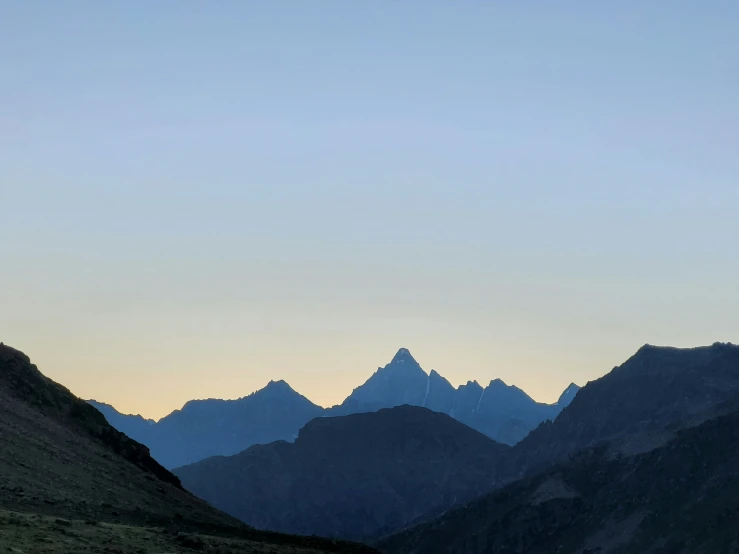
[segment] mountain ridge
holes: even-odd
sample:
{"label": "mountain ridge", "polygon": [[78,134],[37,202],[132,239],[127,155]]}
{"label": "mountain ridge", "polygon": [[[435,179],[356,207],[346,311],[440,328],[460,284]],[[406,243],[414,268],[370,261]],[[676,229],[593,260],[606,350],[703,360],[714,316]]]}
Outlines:
{"label": "mountain ridge", "polygon": [[375,552],[370,547],[314,537],[298,537],[258,531],[218,510],[182,488],[180,480],[152,459],[147,448],[113,428],[98,410],[43,374],[22,352],[0,344],[0,549],[10,552],[147,552],[151,551],[180,552],[196,549],[229,553],[237,552],[274,553]]}
{"label": "mountain ridge", "polygon": [[[187,401],[182,407],[150,425],[140,416],[125,416],[100,403],[95,403],[113,425],[150,447],[155,458],[170,469],[191,463],[210,456],[235,454],[255,444],[264,444],[278,440],[292,441],[303,426],[315,417],[327,417],[373,411],[405,404],[424,407],[446,414],[500,442],[511,445],[519,441],[543,420],[556,417],[565,403],[545,404],[536,402],[519,388],[494,378],[485,389],[475,381],[456,388],[435,370],[426,373],[407,348],[400,348],[386,366],[380,367],[361,385],[355,388],[342,404],[327,408],[320,407],[298,393],[285,380],[272,380],[263,388],[235,400],[207,399]],[[205,421],[211,421],[212,428],[207,429]],[[271,420],[264,414],[272,414],[275,419]]]}
{"label": "mountain ridge", "polygon": [[624,554],[641,554],[645,552],[669,552],[679,554],[710,554],[739,551],[735,519],[739,502],[739,395],[726,402],[725,412],[696,426],[681,429],[663,445],[636,455],[614,455],[604,443],[578,451],[570,460],[514,482],[496,491],[453,509],[440,517],[408,528],[375,543],[385,554],[421,554],[432,551],[441,554],[482,554],[486,552],[524,552],[531,554],[572,553],[618,552]]}
{"label": "mountain ridge", "polygon": [[376,411],[313,419],[304,426],[293,443],[279,441],[266,445],[255,445],[235,456],[210,458],[174,470],[187,488],[219,508],[252,525],[276,531],[364,540],[382,535],[415,518],[450,507],[458,502],[468,500],[495,485],[512,447],[499,444],[447,415],[423,407],[403,405]]}

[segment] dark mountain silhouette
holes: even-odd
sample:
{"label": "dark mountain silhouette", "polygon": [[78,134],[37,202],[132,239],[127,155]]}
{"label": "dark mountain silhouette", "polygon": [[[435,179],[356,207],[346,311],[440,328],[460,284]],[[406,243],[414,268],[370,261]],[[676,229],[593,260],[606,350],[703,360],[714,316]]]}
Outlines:
{"label": "dark mountain silhouette", "polygon": [[450,383],[435,370],[431,370],[427,382],[427,392],[423,406],[434,411],[451,415],[455,402],[456,391]]}
{"label": "dark mountain silhouette", "polygon": [[[280,443],[253,448],[235,457],[210,459],[175,471],[193,491],[246,522],[281,530],[366,539],[394,528],[429,520],[451,506],[521,479],[529,479],[559,463],[559,472],[586,459],[591,462],[574,472],[598,474],[598,464],[641,456],[666,444],[681,429],[691,428],[726,412],[726,404],[739,394],[739,347],[718,343],[706,348],[686,349],[643,347],[626,363],[572,395],[574,387],[564,393],[562,402],[572,401],[554,421],[545,422],[512,449],[495,443],[495,450],[483,457],[483,471],[466,459],[468,448],[482,453],[481,435],[442,415],[410,406],[343,417],[316,419],[306,426],[295,444]],[[484,413],[507,416],[530,402],[524,392],[495,380],[485,389],[473,382],[457,389],[453,410],[460,419]],[[541,490],[555,494],[571,495],[571,484],[554,479]],[[385,444],[387,440],[418,446],[418,456]],[[517,536],[533,533],[537,525],[550,529],[535,518]],[[447,490],[460,479],[474,490],[465,497],[466,486],[461,486],[451,495]],[[374,392],[383,391],[383,369],[375,374]],[[434,434],[444,427],[457,442],[449,443]],[[551,514],[545,510],[545,518],[569,517],[570,512]],[[520,510],[519,497],[505,509]],[[598,453],[596,459],[582,453],[586,448]],[[629,474],[632,462],[624,462],[624,476]],[[618,479],[620,469],[604,468]],[[431,547],[420,538],[421,552]],[[529,521],[529,512],[520,512],[522,521]],[[458,533],[451,524],[446,526],[452,536]],[[437,390],[444,391],[443,379]],[[444,455],[432,454],[438,448]],[[412,366],[412,376],[419,372]]]}
{"label": "dark mountain silhouette", "polygon": [[284,381],[271,381],[265,388],[238,400],[206,400],[190,401],[181,409],[160,420],[156,426],[157,441],[152,444],[153,455],[168,467],[183,465],[215,455],[228,455],[237,453],[255,444],[264,444],[278,440],[293,440],[298,430],[308,421],[322,414],[324,410],[296,392]]}
{"label": "dark mountain silhouette", "polygon": [[577,393],[578,387],[572,383],[563,394],[558,403],[549,405],[536,402],[518,387],[506,385],[501,379],[494,379],[485,389],[475,381],[471,381],[455,390],[449,382],[433,370],[428,376],[406,348],[401,348],[388,366],[377,370],[369,380],[355,390],[342,404],[327,411],[328,415],[344,415],[352,413],[369,412],[405,404],[424,407],[447,414],[499,442],[512,445],[521,440],[542,421],[555,418]]}
{"label": "dark mountain silhouette", "polygon": [[[98,410],[43,375],[22,352],[0,344],[0,513],[1,527],[0,540],[11,551],[17,551],[6,540],[11,535],[18,544],[30,542],[34,552],[43,542],[43,551],[69,551],[69,541],[79,539],[78,533],[64,530],[84,527],[84,532],[95,543],[97,521],[127,526],[99,528],[101,533],[118,533],[117,539],[124,542],[128,551],[138,535],[149,533],[168,544],[168,551],[179,550],[184,546],[210,544],[221,539],[202,539],[192,532],[231,538],[226,541],[239,551],[292,552],[304,547],[309,552],[330,551],[361,552],[370,550],[362,546],[323,540],[279,535],[253,530],[182,489],[179,479],[152,459],[147,448],[112,427]],[[46,531],[62,542],[55,546]],[[35,526],[46,529],[41,536]]]}
{"label": "dark mountain silhouette", "polygon": [[424,406],[429,378],[407,349],[401,348],[396,354],[388,365],[383,368],[379,368],[363,385],[355,389],[345,401],[337,408],[330,412],[330,415],[345,415],[355,413],[370,412],[385,408],[404,405]]}
{"label": "dark mountain silhouette", "polygon": [[215,455],[229,455],[237,453],[255,444],[264,444],[279,440],[293,440],[300,428],[313,418],[323,414],[323,408],[317,406],[296,392],[284,381],[271,381],[266,387],[247,396],[236,400],[207,399],[189,401],[179,410],[173,412],[156,423],[138,416],[121,415],[111,407],[91,401],[96,407],[101,406],[101,410],[111,424],[150,447],[152,456],[167,468],[185,465]]}
{"label": "dark mountain silhouette", "polygon": [[113,406],[93,400],[87,402],[97,409],[104,415],[106,419],[113,427],[140,442],[148,445],[151,439],[156,421],[144,418],[140,415],[124,414],[119,413]]}
{"label": "dark mountain silhouette", "polygon": [[520,461],[518,467],[525,471],[557,461],[580,449],[604,441],[611,441],[615,448],[631,453],[653,448],[669,439],[676,430],[699,422],[715,413],[716,408],[739,392],[739,345],[716,343],[711,346],[686,349],[645,345],[623,364],[604,376],[584,386],[554,422],[545,422],[518,444],[515,449]]}
{"label": "dark mountain silhouette", "polygon": [[[450,511],[441,517],[380,541],[378,547],[387,554],[419,554],[428,553],[481,554],[490,552],[540,554],[602,553],[639,554],[654,552],[681,554],[739,553],[739,535],[736,530],[739,502],[739,402],[735,402],[729,413],[707,421],[696,427],[681,430],[669,442],[651,451],[633,456],[617,455],[604,446],[582,450],[569,460],[542,473],[516,482],[494,493]],[[639,366],[643,372],[665,374],[653,366]],[[698,363],[708,366],[711,361],[704,359]]]}
{"label": "dark mountain silhouette", "polygon": [[219,508],[255,526],[284,532],[364,539],[384,534],[416,518],[471,499],[496,486],[511,450],[448,416],[424,408],[405,405],[375,412],[314,419],[303,428],[294,443],[279,442],[254,446],[236,456],[212,458],[174,470],[186,487]]}
{"label": "dark mountain silhouette", "polygon": [[296,392],[285,381],[271,382],[263,389],[237,400],[194,400],[156,423],[138,416],[120,414],[111,406],[94,401],[89,401],[102,412],[113,426],[149,447],[154,458],[169,469],[217,455],[229,455],[237,453],[255,444],[265,444],[279,440],[292,441],[303,426],[313,418],[375,411],[402,405],[420,406],[449,415],[502,443],[512,445],[519,441],[542,421],[555,418],[577,391],[577,385],[570,385],[558,403],[550,405],[537,403],[517,387],[505,385],[501,380],[495,380],[485,389],[473,381],[456,389],[433,369],[428,376],[406,348],[401,348],[387,366],[379,369],[340,405],[324,410]]}

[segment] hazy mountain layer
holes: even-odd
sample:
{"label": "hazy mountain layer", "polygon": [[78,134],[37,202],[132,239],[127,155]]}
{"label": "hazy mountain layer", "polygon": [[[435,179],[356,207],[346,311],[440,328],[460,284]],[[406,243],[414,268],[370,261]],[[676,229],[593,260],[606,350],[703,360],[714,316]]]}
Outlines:
{"label": "hazy mountain layer", "polygon": [[536,402],[515,386],[509,386],[497,379],[484,388],[475,382],[470,382],[456,389],[434,370],[427,375],[407,349],[400,349],[389,364],[378,370],[340,405],[326,410],[312,403],[289,387],[284,381],[270,382],[264,389],[237,400],[194,400],[157,422],[134,416],[120,414],[111,406],[94,401],[89,401],[104,413],[113,426],[150,447],[153,457],[169,469],[217,455],[229,455],[237,453],[255,444],[266,444],[278,440],[293,441],[301,428],[313,418],[375,411],[406,404],[424,407],[449,415],[501,443],[512,445],[518,442],[542,421],[554,418],[572,400],[579,387],[571,384],[556,404],[549,405]]}
{"label": "hazy mountain layer", "polygon": [[355,539],[377,537],[422,516],[474,498],[497,485],[511,448],[499,444],[448,416],[419,407],[403,406],[376,412],[315,419],[305,426],[294,443],[279,442],[255,446],[235,456],[210,458],[175,470],[185,486],[215,506],[257,527],[292,533],[321,535]]}

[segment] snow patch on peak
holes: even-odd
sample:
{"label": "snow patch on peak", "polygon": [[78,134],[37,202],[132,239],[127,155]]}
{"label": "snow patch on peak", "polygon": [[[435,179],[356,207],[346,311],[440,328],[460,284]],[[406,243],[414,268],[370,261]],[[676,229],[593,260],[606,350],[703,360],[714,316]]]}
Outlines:
{"label": "snow patch on peak", "polygon": [[571,383],[563,392],[559,398],[557,404],[563,407],[569,405],[579,391],[580,387],[574,383]]}
{"label": "snow patch on peak", "polygon": [[[425,395],[424,398],[422,406],[425,408],[430,389],[430,374],[427,378]],[[433,369],[432,372],[433,374]]]}
{"label": "snow patch on peak", "polygon": [[483,389],[477,404],[475,411],[478,412],[483,398],[485,393],[485,390],[487,389]]}
{"label": "snow patch on peak", "polygon": [[395,355],[391,361],[391,364],[402,364],[406,363],[417,364],[416,360],[413,357],[408,349],[404,348],[400,348]]}

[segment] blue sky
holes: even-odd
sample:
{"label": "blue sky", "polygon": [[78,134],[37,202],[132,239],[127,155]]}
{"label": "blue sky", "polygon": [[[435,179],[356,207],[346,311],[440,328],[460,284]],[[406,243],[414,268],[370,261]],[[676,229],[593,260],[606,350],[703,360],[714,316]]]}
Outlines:
{"label": "blue sky", "polygon": [[582,2],[379,1],[205,2],[164,0],[153,2],[5,2],[0,5],[0,260],[0,340],[26,350],[43,370],[79,394],[152,416],[160,416],[193,397],[240,397],[279,377],[319,404],[338,402],[404,345],[429,369],[435,368],[455,383],[501,377],[541,400],[552,401],[571,380],[582,384],[603,374],[646,342],[689,346],[739,338],[738,256],[739,148],[739,6],[734,2],[627,2],[608,6]]}

